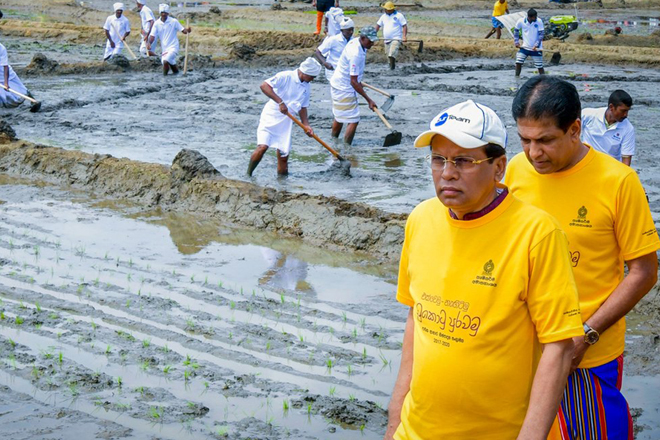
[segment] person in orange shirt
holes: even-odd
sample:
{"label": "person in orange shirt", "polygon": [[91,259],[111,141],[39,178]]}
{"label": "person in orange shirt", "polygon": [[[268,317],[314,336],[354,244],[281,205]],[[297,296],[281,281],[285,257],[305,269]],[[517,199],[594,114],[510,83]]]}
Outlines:
{"label": "person in orange shirt", "polygon": [[419,204],[408,217],[399,270],[397,300],[409,307],[403,342],[401,366],[388,408],[389,416],[386,439],[408,440],[431,439],[495,440],[510,439],[543,439],[551,428],[573,356],[572,338],[582,334],[576,287],[572,275],[565,234],[550,215],[513,197],[505,186],[499,184],[506,169],[506,130],[498,116],[488,107],[469,100],[442,111],[431,121],[429,130],[417,137],[415,147],[430,148],[430,162],[436,196]]}
{"label": "person in orange shirt", "polygon": [[507,0],[496,0],[493,9],[492,18],[491,16],[492,27],[488,34],[484,37],[487,39],[491,37],[496,32],[496,39],[501,39],[501,29],[503,28],[503,24],[496,18],[502,15],[509,14],[508,5]]}
{"label": "person in orange shirt", "polygon": [[[568,236],[571,260],[578,289],[584,332],[574,339],[575,356],[551,439],[577,440],[633,439],[632,421],[627,403],[621,391],[625,337],[625,316],[657,282],[658,263],[656,251],[660,248],[660,241],[641,182],[633,169],[581,141],[581,106],[576,86],[555,77],[538,76],[529,80],[520,88],[513,102],[512,111],[524,151],[512,159],[506,175],[506,182],[515,196],[544,210],[556,218]],[[624,276],[624,265],[628,267],[628,274]]]}

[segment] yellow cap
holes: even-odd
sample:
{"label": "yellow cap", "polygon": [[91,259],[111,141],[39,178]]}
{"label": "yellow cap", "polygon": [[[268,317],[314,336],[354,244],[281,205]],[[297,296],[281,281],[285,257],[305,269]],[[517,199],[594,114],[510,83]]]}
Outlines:
{"label": "yellow cap", "polygon": [[387,1],[382,7],[386,10],[394,10],[396,9],[394,3],[391,1]]}

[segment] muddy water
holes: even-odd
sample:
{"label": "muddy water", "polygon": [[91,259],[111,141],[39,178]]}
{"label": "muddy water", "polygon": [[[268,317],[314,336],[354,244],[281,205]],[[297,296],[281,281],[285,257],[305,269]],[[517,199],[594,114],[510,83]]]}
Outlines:
{"label": "muddy water", "polygon": [[[1,292],[0,371],[0,393],[15,404],[27,398],[36,411],[59,411],[78,423],[95,423],[115,432],[129,432],[137,438],[148,438],[151,432],[163,438],[210,438],[226,431],[234,438],[246,424],[266,438],[325,438],[331,431],[339,438],[380,438],[385,421],[384,412],[396,373],[405,309],[394,302],[393,268],[317,250],[273,236],[232,230],[225,226],[189,218],[174,218],[156,213],[127,217],[99,202],[46,187],[25,186],[3,180],[0,192],[2,225],[0,229]],[[32,435],[44,426],[33,419]],[[201,243],[199,231],[214,231]]]}
{"label": "muddy water", "polygon": [[[263,80],[282,68],[247,69],[229,68],[195,72],[185,77],[163,77],[157,73],[123,74],[30,78],[29,85],[45,103],[40,115],[2,110],[3,116],[13,125],[20,138],[42,143],[152,162],[169,163],[182,147],[200,150],[227,177],[244,180],[248,160],[256,142],[255,133],[261,109],[266,100],[257,87]],[[514,79],[510,60],[476,60],[472,59],[402,66],[392,74],[380,65],[368,64],[365,80],[387,89],[397,97],[388,115],[393,126],[404,134],[402,145],[384,148],[381,143],[389,130],[363,106],[361,110],[363,115],[353,148],[339,148],[353,162],[351,179],[328,172],[332,159],[325,150],[294,127],[290,175],[287,179],[276,179],[274,152],[269,152],[252,179],[257,184],[295,191],[332,195],[351,201],[362,201],[389,211],[407,212],[420,201],[433,195],[429,170],[425,161],[426,151],[416,151],[412,146],[415,137],[442,108],[468,97],[495,108],[507,124],[511,156],[521,150],[510,113],[510,103],[521,81]],[[629,119],[637,128],[638,150],[634,163],[648,189],[654,211],[658,211],[657,164],[653,141],[660,127],[658,116],[660,97],[647,91],[660,81],[660,75],[656,70],[632,69],[603,66],[563,65],[547,69],[552,73],[574,81],[587,107],[605,105],[610,91],[623,87],[637,100]],[[312,83],[311,122],[317,133],[328,142],[332,118],[328,83],[321,79]],[[522,80],[532,74],[532,69],[526,65]],[[371,94],[380,103],[386,98]]]}

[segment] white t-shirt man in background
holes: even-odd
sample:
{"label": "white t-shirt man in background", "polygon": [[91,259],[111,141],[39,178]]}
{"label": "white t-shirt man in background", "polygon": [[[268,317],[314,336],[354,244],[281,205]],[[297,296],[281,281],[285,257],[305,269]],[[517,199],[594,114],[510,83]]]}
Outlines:
{"label": "white t-shirt man in background", "polygon": [[[542,54],[543,49],[542,44],[544,36],[544,26],[542,20],[538,18],[536,10],[532,8],[528,10],[526,18],[521,18],[516,24],[514,28],[514,44],[519,50],[516,56],[515,72],[515,76],[519,78],[524,62],[528,56],[532,58],[534,65],[538,70],[539,74],[545,74],[544,70]],[[522,36],[522,43],[519,41]]]}
{"label": "white t-shirt man in background", "polygon": [[178,32],[182,32],[183,34],[187,34],[191,32],[191,27],[184,28],[179,21],[169,16],[169,5],[160,3],[159,7],[160,19],[154,24],[151,35],[149,38],[150,43],[146,48],[151,51],[151,45],[156,39],[160,39],[161,43],[161,60],[163,67],[163,74],[166,76],[171,68],[173,74],[178,74],[179,70],[177,66],[177,59],[179,48]]}
{"label": "white t-shirt man in background", "polygon": [[125,8],[124,4],[118,2],[113,5],[114,14],[108,16],[103,27],[107,40],[103,60],[106,61],[112,56],[120,54],[124,46],[124,40],[130,35],[130,21],[122,14]]}
{"label": "white t-shirt man in background", "polygon": [[145,4],[147,0],[136,0],[137,8],[140,15],[142,28],[141,33],[142,39],[140,47],[140,53],[144,56],[155,56],[155,53],[147,50],[148,39],[156,20],[154,15],[151,9]]}
{"label": "white t-shirt man in background", "polygon": [[633,104],[632,97],[623,90],[616,90],[610,95],[607,107],[597,108],[583,108],[582,113],[582,142],[588,144],[597,150],[607,154],[629,166],[631,165],[632,157],[635,153],[635,129],[626,117]]}
{"label": "white t-shirt man in background", "polygon": [[402,43],[407,41],[407,30],[408,32],[407,22],[403,14],[397,11],[393,2],[389,1],[382,5],[386,12],[381,15],[377,23],[376,28],[377,33],[381,27],[383,30],[383,35],[385,52],[388,57],[390,70],[394,70],[399,49]]}
{"label": "white t-shirt man in background", "polygon": [[333,74],[344,48],[351,39],[354,32],[354,22],[349,18],[343,17],[340,27],[340,33],[330,37],[326,37],[322,43],[317,49],[315,53],[316,58],[325,68],[326,79],[330,80]]}

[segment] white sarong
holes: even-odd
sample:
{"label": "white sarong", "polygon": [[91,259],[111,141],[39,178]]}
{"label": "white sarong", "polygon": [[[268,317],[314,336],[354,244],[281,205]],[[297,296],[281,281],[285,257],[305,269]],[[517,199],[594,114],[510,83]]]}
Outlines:
{"label": "white sarong", "polygon": [[[23,103],[24,99],[15,94],[5,90],[4,88],[0,88],[0,101],[3,107],[12,108],[16,107]],[[25,95],[27,95],[28,91],[10,65],[9,68],[9,88]],[[2,83],[4,86],[4,68],[0,66],[0,72],[2,75]]]}
{"label": "white sarong", "polygon": [[[288,156],[291,148],[291,135],[293,122],[287,115],[283,114],[279,111],[279,106],[274,101],[270,100],[264,107],[261,114],[260,121],[257,131],[257,145],[265,145],[279,150],[282,157]],[[300,103],[296,102],[286,103],[291,114],[297,116],[301,108]]]}
{"label": "white sarong", "polygon": [[106,60],[112,56],[120,54],[124,46],[123,41],[115,42],[115,46],[114,50],[111,46],[109,41],[106,41],[106,46],[103,59]]}
{"label": "white sarong", "polygon": [[176,65],[177,61],[178,51],[173,48],[168,48],[166,51],[162,52],[161,57],[161,61],[163,65],[166,62],[171,65]]}
{"label": "white sarong", "polygon": [[335,120],[340,123],[356,123],[360,121],[360,117],[357,92],[353,90],[347,91],[340,90],[334,87],[331,87],[332,109]]}

